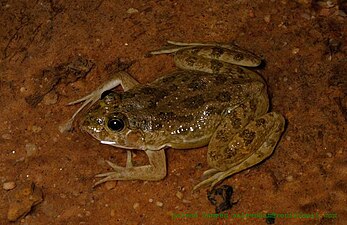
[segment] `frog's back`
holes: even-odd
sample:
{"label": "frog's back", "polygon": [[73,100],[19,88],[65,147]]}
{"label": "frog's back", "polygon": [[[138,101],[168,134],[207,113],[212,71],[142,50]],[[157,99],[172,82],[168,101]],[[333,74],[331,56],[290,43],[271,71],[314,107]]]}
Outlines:
{"label": "frog's back", "polygon": [[121,94],[121,103],[118,108],[126,114],[129,121],[129,125],[134,129],[140,129],[155,138],[159,132],[161,137],[165,137],[163,143],[176,148],[181,148],[196,147],[206,145],[209,139],[221,120],[224,111],[229,108],[239,105],[251,92],[249,87],[251,84],[248,80],[234,78],[225,74],[212,74],[193,71],[177,71],[169,75],[160,78],[147,85],[137,87]]}

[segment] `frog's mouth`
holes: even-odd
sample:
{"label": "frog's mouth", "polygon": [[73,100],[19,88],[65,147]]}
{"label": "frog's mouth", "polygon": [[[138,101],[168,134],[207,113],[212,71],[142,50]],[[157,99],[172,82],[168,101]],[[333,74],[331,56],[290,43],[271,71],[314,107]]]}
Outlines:
{"label": "frog's mouth", "polygon": [[117,144],[117,142],[113,141],[101,140],[100,142],[101,144],[110,145],[114,147],[117,147],[125,149],[138,149],[134,147],[129,147]]}

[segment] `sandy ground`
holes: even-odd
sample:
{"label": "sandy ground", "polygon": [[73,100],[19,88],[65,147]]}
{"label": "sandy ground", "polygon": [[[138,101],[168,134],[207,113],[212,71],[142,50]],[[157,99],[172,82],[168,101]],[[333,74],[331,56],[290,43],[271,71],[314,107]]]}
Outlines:
{"label": "sandy ground", "polygon": [[[17,224],[269,224],[342,224],[347,220],[346,196],[347,188],[346,136],[347,120],[347,5],[346,1],[275,0],[261,1],[244,0],[226,1],[174,1],[170,0],[136,1],[45,1],[5,1],[0,1],[0,136],[0,179],[1,183],[0,194],[0,224],[9,224],[7,213],[15,192],[23,183],[34,182],[42,191],[44,200],[30,211],[28,215],[17,220]],[[96,174],[111,170],[103,160],[110,160],[125,163],[126,154],[122,150],[102,145],[77,129],[72,132],[60,133],[58,129],[76,110],[77,106],[66,107],[67,103],[85,95],[110,78],[117,69],[125,69],[141,83],[149,82],[175,68],[171,56],[144,57],[147,51],[160,48],[168,40],[191,42],[233,42],[248,49],[264,58],[267,66],[259,70],[267,82],[273,110],[282,113],[287,121],[287,128],[273,155],[263,163],[223,181],[235,189],[231,200],[235,203],[230,210],[222,212],[225,218],[209,218],[216,208],[207,200],[207,190],[203,189],[192,195],[191,190],[207,167],[205,148],[184,151],[167,149],[168,175],[164,180],[156,182],[132,181],[111,182],[92,189]],[[257,214],[276,213],[298,218],[277,218],[273,221],[267,221],[263,218],[246,218],[246,214]],[[145,163],[143,152],[137,152],[134,160],[138,163]],[[179,218],[192,214],[197,218]]]}

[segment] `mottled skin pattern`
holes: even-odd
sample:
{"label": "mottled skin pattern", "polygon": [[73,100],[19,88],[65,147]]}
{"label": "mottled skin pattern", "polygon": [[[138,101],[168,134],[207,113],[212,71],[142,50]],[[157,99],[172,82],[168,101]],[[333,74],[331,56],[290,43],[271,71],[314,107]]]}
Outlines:
{"label": "mottled skin pattern", "polygon": [[[187,149],[208,145],[208,164],[212,168],[204,173],[205,180],[198,184],[194,189],[207,185],[213,186],[227,177],[262,161],[272,153],[284,129],[284,119],[280,114],[273,112],[267,113],[269,105],[265,82],[258,74],[238,65],[247,66],[256,66],[260,64],[260,59],[250,53],[232,45],[170,42],[171,46],[150,53],[153,54],[174,53],[175,64],[181,69],[171,74],[163,76],[148,84],[140,85],[124,72],[114,79],[115,86],[121,84],[126,92],[108,92],[103,94],[100,100],[95,103],[85,116],[81,123],[82,128],[103,143],[128,149],[140,149],[145,151],[149,158],[150,164],[142,167],[133,167],[131,163],[131,154],[128,150],[127,167],[121,167],[109,162],[115,171],[98,175],[103,178],[97,184],[110,180],[131,180],[135,179],[150,180],[159,180],[166,176],[165,154],[164,149],[168,147],[179,149]],[[121,128],[116,130],[109,124],[114,120],[121,121]],[[97,90],[95,95],[100,95],[101,91]]]}

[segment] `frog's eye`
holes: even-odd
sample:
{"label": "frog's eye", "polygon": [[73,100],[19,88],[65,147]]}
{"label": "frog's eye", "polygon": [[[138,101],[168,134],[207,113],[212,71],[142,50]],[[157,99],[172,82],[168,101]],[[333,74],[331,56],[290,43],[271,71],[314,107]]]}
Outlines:
{"label": "frog's eye", "polygon": [[121,131],[124,127],[125,125],[123,120],[118,118],[113,118],[109,120],[107,125],[109,129],[111,129],[113,131]]}

